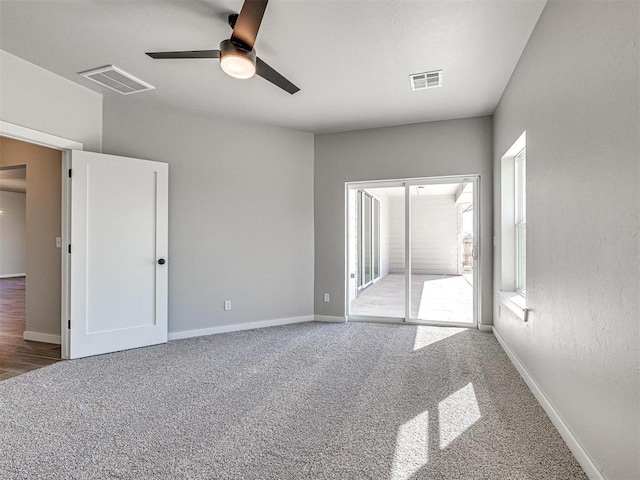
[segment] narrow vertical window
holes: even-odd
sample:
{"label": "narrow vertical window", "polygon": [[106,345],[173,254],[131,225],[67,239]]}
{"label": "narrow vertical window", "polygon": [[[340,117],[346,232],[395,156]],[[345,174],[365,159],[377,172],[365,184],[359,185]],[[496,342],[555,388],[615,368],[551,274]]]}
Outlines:
{"label": "narrow vertical window", "polygon": [[515,281],[516,291],[526,296],[526,150],[522,149],[516,156],[514,160],[515,205],[515,251],[516,255],[515,262]]}

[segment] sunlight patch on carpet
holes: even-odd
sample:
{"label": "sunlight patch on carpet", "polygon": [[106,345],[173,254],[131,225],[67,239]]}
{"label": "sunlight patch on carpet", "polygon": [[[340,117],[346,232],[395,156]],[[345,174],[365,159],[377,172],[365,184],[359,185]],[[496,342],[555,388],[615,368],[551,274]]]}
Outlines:
{"label": "sunlight patch on carpet", "polygon": [[413,352],[419,350],[440,341],[467,330],[466,328],[422,326],[418,326],[416,329]]}
{"label": "sunlight patch on carpet", "polygon": [[405,423],[400,427],[397,435],[395,452],[391,476],[391,480],[405,480],[410,478],[424,466],[428,463],[428,411],[424,411]]}
{"label": "sunlight patch on carpet", "polygon": [[481,418],[480,410],[477,401],[474,388],[472,383],[469,383],[453,393],[439,403],[438,408],[439,418],[440,448],[443,449],[448,446]]}

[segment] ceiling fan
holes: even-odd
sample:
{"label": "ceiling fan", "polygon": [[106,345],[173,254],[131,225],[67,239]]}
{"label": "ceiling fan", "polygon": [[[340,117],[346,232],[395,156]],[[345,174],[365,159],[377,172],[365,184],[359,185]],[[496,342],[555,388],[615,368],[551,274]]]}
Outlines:
{"label": "ceiling fan", "polygon": [[205,58],[219,58],[222,71],[235,78],[244,79],[250,78],[256,74],[291,94],[297,93],[300,89],[271,67],[257,56],[254,46],[260,25],[267,5],[268,0],[245,0],[240,13],[229,15],[228,21],[233,31],[230,39],[226,39],[221,42],[218,50],[183,51],[167,52],[147,52],[146,54],[155,59],[182,59]]}

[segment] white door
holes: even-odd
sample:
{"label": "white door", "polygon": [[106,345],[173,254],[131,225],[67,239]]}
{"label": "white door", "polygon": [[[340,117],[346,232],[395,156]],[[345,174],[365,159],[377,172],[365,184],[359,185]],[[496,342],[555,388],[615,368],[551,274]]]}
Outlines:
{"label": "white door", "polygon": [[77,358],[167,342],[168,165],[164,163],[73,150],[71,157],[70,310],[69,358]]}

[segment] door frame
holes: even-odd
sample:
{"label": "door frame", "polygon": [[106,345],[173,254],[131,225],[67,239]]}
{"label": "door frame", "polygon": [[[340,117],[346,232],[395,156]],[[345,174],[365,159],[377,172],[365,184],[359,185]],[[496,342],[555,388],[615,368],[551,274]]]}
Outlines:
{"label": "door frame", "polygon": [[[356,231],[357,239],[356,243],[357,247],[356,255],[358,268],[358,275],[356,279],[356,296],[361,292],[371,285],[377,282],[381,275],[375,275],[375,266],[377,261],[378,271],[380,270],[380,256],[379,245],[380,241],[379,234],[379,214],[377,219],[375,213],[376,201],[378,208],[378,214],[380,209],[380,201],[364,190],[357,190],[356,209],[357,207],[356,218]],[[362,201],[365,195],[372,200],[369,218],[370,223],[371,245],[371,250],[369,254],[371,278],[368,282],[361,278],[364,274],[365,269],[364,266],[365,258],[361,255],[365,241],[365,231],[362,227],[362,217],[365,207]],[[374,241],[377,246],[377,259],[375,254]],[[377,227],[378,233],[377,240],[374,234]]]}
{"label": "door frame", "polygon": [[[480,204],[481,174],[472,174],[468,175],[457,175],[366,181],[345,183],[345,316],[348,321],[358,321],[401,324],[446,326],[480,328],[480,318],[482,293],[481,274],[481,208]],[[410,187],[418,185],[457,183],[473,183],[473,223],[474,231],[473,264],[473,323],[424,321],[411,318],[411,275],[405,275],[405,314],[404,318],[357,316],[350,314],[350,274],[349,270],[350,246],[349,235],[350,229],[349,218],[349,191],[354,190],[376,188],[405,187],[405,272],[409,272],[411,263],[411,236]]]}
{"label": "door frame", "polygon": [[70,177],[64,173],[70,169],[71,150],[85,150],[81,142],[50,134],[8,122],[0,119],[0,136],[14,139],[29,143],[48,147],[62,152],[62,171],[61,226],[62,247],[60,252],[61,256],[61,316],[60,320],[61,334],[61,359],[69,359],[70,332],[68,328],[68,322],[70,306],[70,260],[67,247],[70,243]]}

